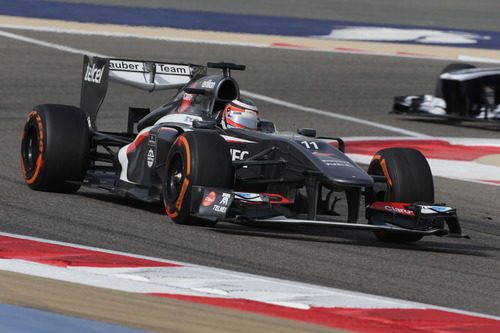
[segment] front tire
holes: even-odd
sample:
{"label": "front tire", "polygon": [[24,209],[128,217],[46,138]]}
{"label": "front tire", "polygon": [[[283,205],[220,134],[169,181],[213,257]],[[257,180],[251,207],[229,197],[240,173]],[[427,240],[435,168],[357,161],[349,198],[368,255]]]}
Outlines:
{"label": "front tire", "polygon": [[166,173],[163,188],[163,198],[166,212],[172,221],[177,224],[212,226],[216,224],[216,221],[206,220],[190,216],[191,194],[193,186],[203,186],[226,189],[232,188],[234,180],[234,173],[228,145],[222,137],[214,132],[200,130],[183,133],[174,142],[169,152],[167,159]]}
{"label": "front tire", "polygon": [[[387,186],[382,190],[377,191],[373,190],[367,196],[368,203],[375,201],[412,203],[420,202],[429,203],[434,203],[434,188],[432,174],[427,161],[423,155],[417,150],[409,148],[387,148],[376,153],[369,165],[368,170],[368,174],[385,176],[387,179]],[[419,240],[423,237],[419,235],[408,235],[386,232],[375,232],[376,237],[382,241],[391,242],[414,242]]]}
{"label": "front tire", "polygon": [[77,191],[84,178],[88,163],[90,139],[89,130],[84,112],[80,109],[72,106],[49,104],[36,106],[28,116],[24,127],[21,148],[21,165],[24,178],[29,187],[34,190],[69,193]]}

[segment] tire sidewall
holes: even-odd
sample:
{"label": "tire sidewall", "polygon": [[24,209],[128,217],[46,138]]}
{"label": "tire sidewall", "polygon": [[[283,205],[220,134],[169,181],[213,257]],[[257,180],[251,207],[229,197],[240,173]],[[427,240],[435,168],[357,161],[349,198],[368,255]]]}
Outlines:
{"label": "tire sidewall", "polygon": [[[375,201],[384,201],[410,203],[422,202],[429,203],[434,203],[434,189],[432,175],[430,168],[424,156],[417,150],[409,148],[387,148],[376,153],[369,166],[368,170],[368,174],[386,176],[388,182],[385,193],[378,194],[371,190],[367,191],[366,201],[369,205]],[[424,236],[418,235],[405,234],[380,231],[373,232],[379,240],[386,242],[399,243],[416,242]]]}
{"label": "tire sidewall", "polygon": [[368,174],[386,176],[389,184],[385,195],[382,201],[387,201],[411,203],[419,202],[434,203],[434,188],[432,174],[426,159],[418,150],[409,148],[388,148],[377,152],[370,163],[368,170]]}
{"label": "tire sidewall", "polygon": [[[21,166],[26,183],[34,190],[61,192],[74,192],[81,186],[77,183],[82,181],[88,166],[90,139],[89,131],[84,112],[80,109],[72,106],[54,105],[38,105],[29,114],[24,127],[21,148]],[[39,148],[35,169],[31,168],[26,162],[30,128],[35,130]]]}
{"label": "tire sidewall", "polygon": [[[188,217],[189,211],[186,203],[190,202],[192,185],[190,185],[192,181],[191,166],[192,162],[191,153],[191,149],[188,141],[184,135],[180,135],[174,142],[167,157],[167,171],[166,173],[163,194],[164,203],[167,214],[174,222],[182,221]],[[176,162],[176,159],[180,159],[182,166],[182,178],[180,182],[182,185],[180,192],[175,195],[176,196],[169,195],[168,190],[169,185],[167,184],[170,180],[170,173],[173,172],[170,168],[173,163]]]}
{"label": "tire sidewall", "polygon": [[[46,143],[45,136],[43,131],[44,127],[42,118],[37,111],[33,110],[27,117],[23,131],[21,149],[21,166],[24,178],[27,184],[31,187],[36,187],[40,180],[44,178],[45,169],[42,167],[44,151],[44,147],[46,147]],[[33,145],[33,149],[29,147]],[[37,147],[36,151],[32,151]]]}
{"label": "tire sidewall", "polygon": [[[185,132],[176,139],[171,147],[167,158],[167,162],[163,193],[163,197],[166,213],[175,223],[184,224],[194,224],[196,225],[205,224],[190,216],[191,204],[191,195],[193,186],[202,186],[227,189],[232,188],[234,180],[234,173],[228,146],[224,139],[217,132],[200,130]],[[175,160],[180,158],[182,161],[182,174],[181,189],[177,196],[173,197],[168,193],[171,169]]]}

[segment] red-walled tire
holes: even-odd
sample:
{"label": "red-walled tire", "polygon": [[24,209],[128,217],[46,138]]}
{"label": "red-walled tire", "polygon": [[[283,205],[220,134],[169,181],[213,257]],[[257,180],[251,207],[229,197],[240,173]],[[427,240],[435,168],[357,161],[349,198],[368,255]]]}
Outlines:
{"label": "red-walled tire", "polygon": [[81,109],[72,106],[49,104],[37,105],[27,117],[23,132],[21,147],[21,165],[24,178],[29,187],[34,190],[69,193],[77,191],[84,178],[88,163],[90,136],[85,114]]}

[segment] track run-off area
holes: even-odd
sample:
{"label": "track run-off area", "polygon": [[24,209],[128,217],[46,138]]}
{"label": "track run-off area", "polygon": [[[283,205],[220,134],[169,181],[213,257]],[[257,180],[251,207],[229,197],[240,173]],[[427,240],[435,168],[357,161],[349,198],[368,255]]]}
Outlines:
{"label": "track run-off area", "polygon": [[[483,29],[468,34],[483,44],[472,47],[466,44],[452,45],[357,41],[306,36],[273,35],[260,32],[202,31],[176,27],[129,26],[89,22],[73,22],[44,17],[24,17],[0,12],[0,52],[3,58],[0,135],[2,140],[0,258],[2,291],[0,302],[119,325],[94,330],[124,332],[129,328],[150,331],[318,331],[334,329],[371,332],[398,331],[497,331],[499,316],[499,235],[500,133],[498,127],[473,123],[449,124],[439,121],[400,118],[389,114],[393,95],[433,92],[436,76],[448,62],[467,61],[485,67],[500,62],[500,53],[494,44],[496,34]],[[161,205],[148,205],[85,189],[72,196],[29,191],[23,180],[19,164],[20,137],[24,119],[33,105],[44,103],[79,104],[82,54],[203,64],[209,61],[228,61],[247,64],[247,71],[235,74],[244,94],[256,101],[264,118],[274,121],[280,131],[293,131],[299,127],[315,127],[320,135],[344,137],[350,157],[365,165],[379,148],[401,144],[421,150],[428,158],[435,177],[436,198],[457,208],[462,227],[473,239],[426,238],[416,244],[398,245],[379,243],[372,234],[324,229],[275,230],[233,226],[222,222],[214,228],[197,228],[173,225],[163,213]],[[120,130],[125,127],[127,106],[157,107],[169,98],[161,93],[148,94],[117,85],[110,87],[98,121],[101,129]],[[64,290],[75,299],[57,295],[57,289]],[[447,31],[458,31],[457,27],[448,27]],[[75,328],[86,323],[70,323]]]}

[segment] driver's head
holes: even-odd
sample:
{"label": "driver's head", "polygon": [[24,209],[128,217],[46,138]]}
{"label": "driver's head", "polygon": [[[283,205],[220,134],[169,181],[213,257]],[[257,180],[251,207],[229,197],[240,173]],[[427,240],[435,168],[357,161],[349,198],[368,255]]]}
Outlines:
{"label": "driver's head", "polygon": [[255,104],[251,100],[240,98],[241,99],[236,99],[227,104],[224,109],[222,115],[222,126],[225,128],[242,128],[255,130],[258,128],[259,116],[259,112]]}

